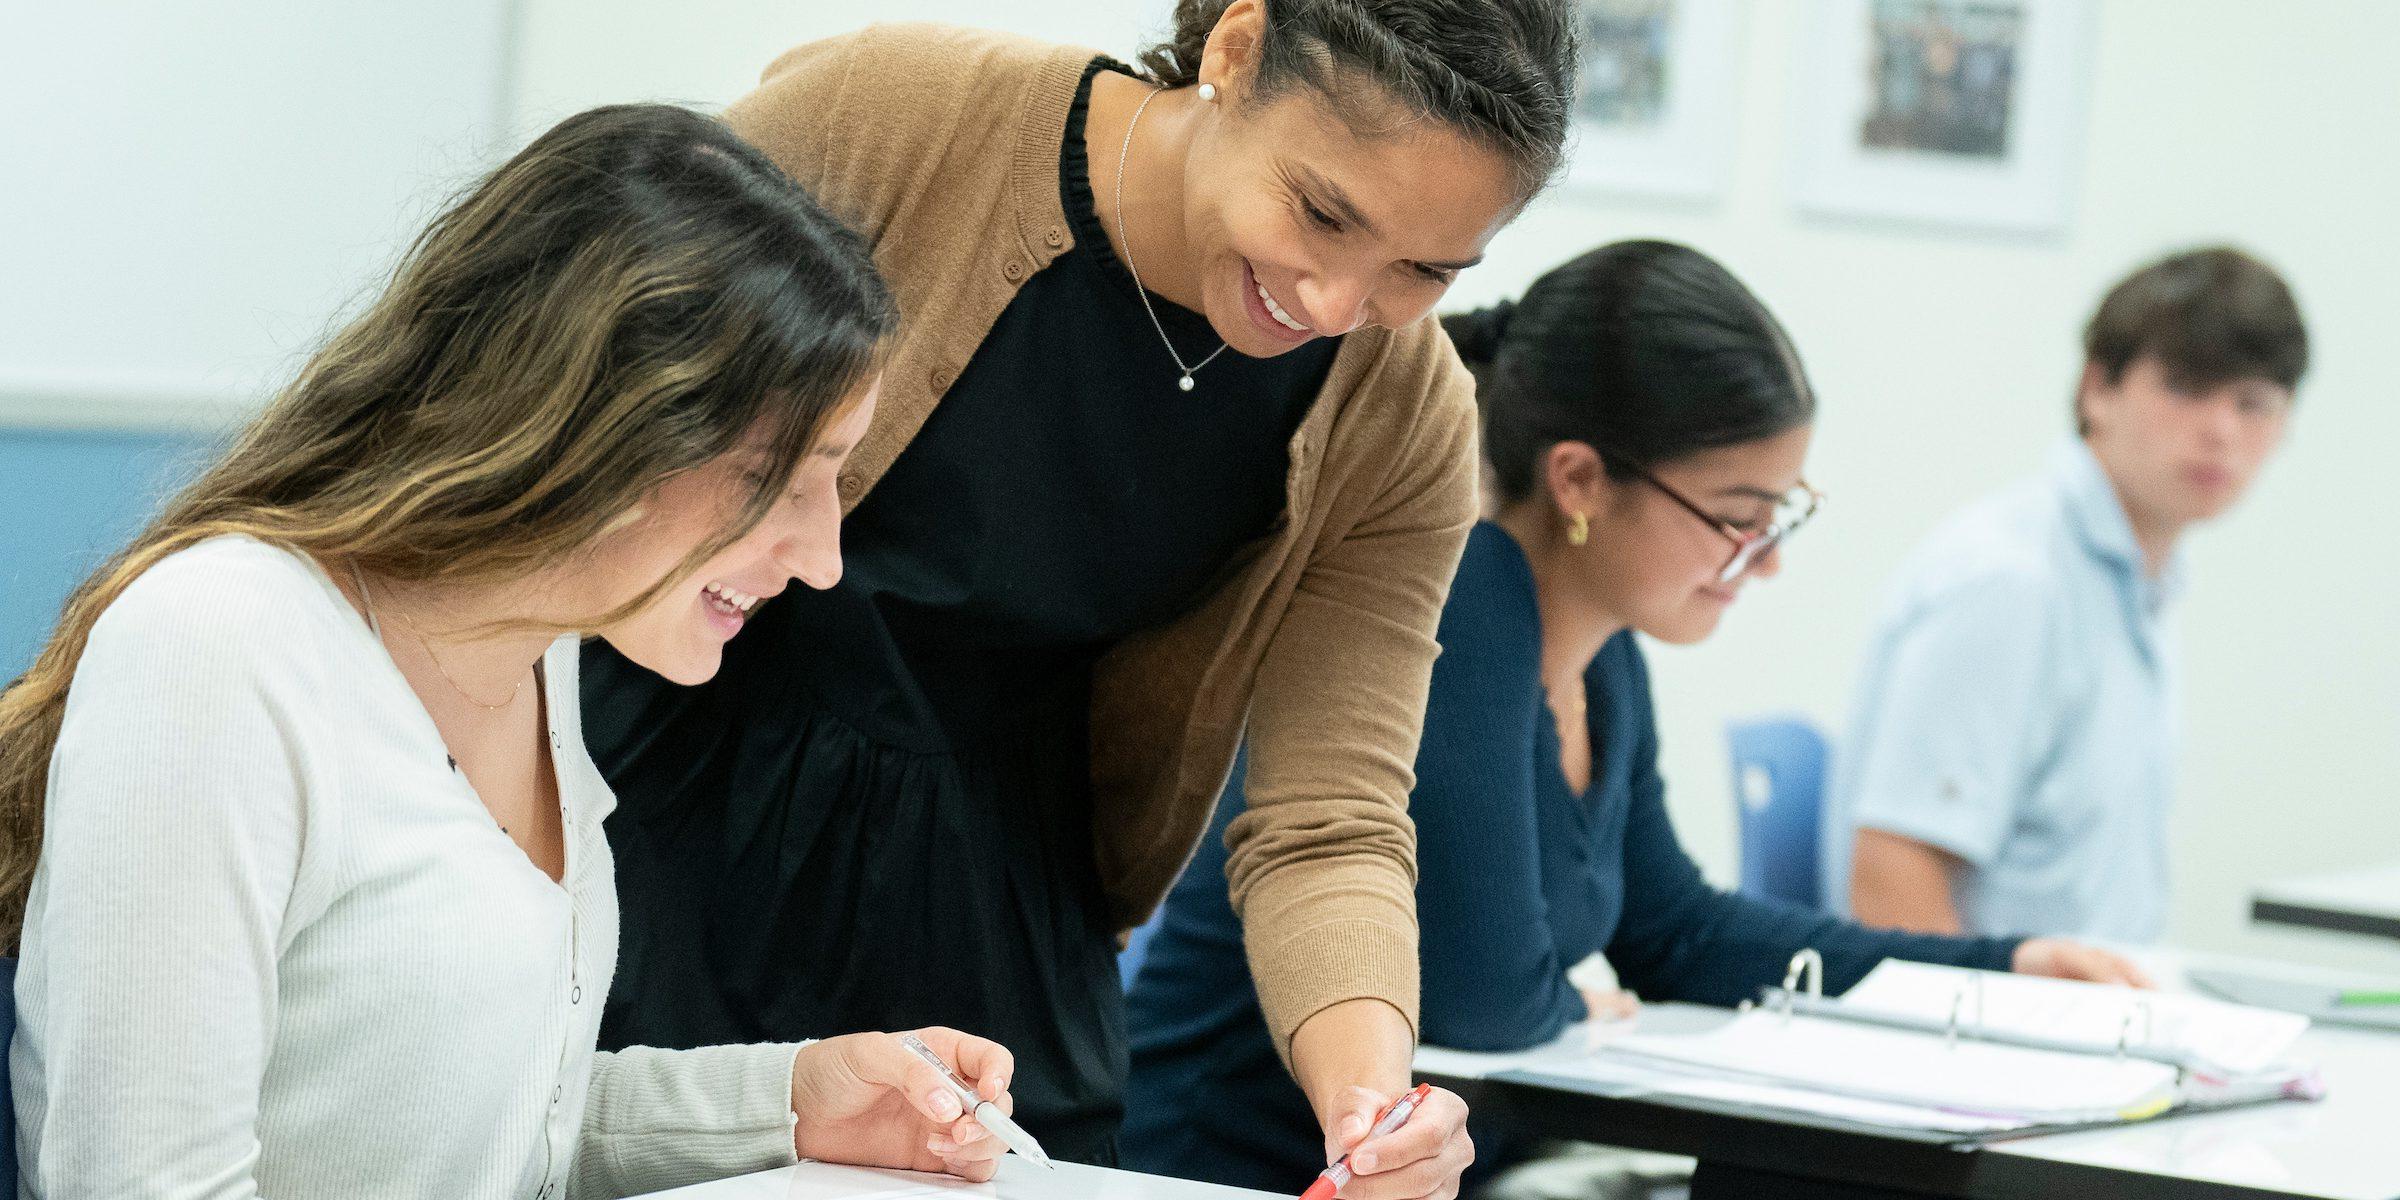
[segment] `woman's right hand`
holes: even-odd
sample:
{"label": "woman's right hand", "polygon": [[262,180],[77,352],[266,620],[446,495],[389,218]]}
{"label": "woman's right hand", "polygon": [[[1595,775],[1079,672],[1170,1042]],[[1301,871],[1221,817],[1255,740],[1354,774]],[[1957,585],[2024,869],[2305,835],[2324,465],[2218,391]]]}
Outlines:
{"label": "woman's right hand", "polygon": [[1474,1161],[1474,1148],[1466,1127],[1468,1108],[1458,1095],[1436,1086],[1403,1126],[1379,1136],[1370,1136],[1375,1119],[1398,1097],[1356,1084],[1340,1090],[1333,1111],[1324,1116],[1326,1157],[1329,1163],[1347,1154],[1353,1178],[1338,1190],[1341,1200],[1459,1200],[1463,1171]]}
{"label": "woman's right hand", "polygon": [[1578,987],[1587,1007],[1589,1021],[1597,1023],[1617,1022],[1631,1020],[1639,1013],[1641,1005],[1639,997],[1631,991],[1613,988]]}
{"label": "woman's right hand", "polygon": [[[939,1071],[902,1045],[902,1034],[862,1033],[827,1039],[804,1046],[795,1054],[791,1096],[795,1116],[794,1149],[801,1159],[951,1174],[977,1182],[991,1179],[1007,1147],[975,1121]],[[913,1031],[982,1097],[1013,1116],[1013,1099],[1006,1090],[1014,1065],[1010,1052],[993,1041],[934,1026]]]}

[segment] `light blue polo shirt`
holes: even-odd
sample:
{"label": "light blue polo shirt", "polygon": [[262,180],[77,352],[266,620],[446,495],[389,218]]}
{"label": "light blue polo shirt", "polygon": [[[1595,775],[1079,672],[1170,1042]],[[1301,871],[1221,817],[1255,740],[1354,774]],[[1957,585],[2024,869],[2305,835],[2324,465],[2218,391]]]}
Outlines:
{"label": "light blue polo shirt", "polygon": [[2158,581],[2148,577],[2121,503],[2092,453],[2078,440],[2055,450],[2044,473],[1976,504],[1945,523],[1904,567],[1868,647],[1847,739],[1835,757],[1822,851],[1829,906],[1848,912],[1851,849],[1857,828],[1874,827],[1946,849],[1970,864],[1956,896],[1966,930],[1982,934],[2058,934],[2144,943],[2163,933],[2169,885],[2167,856],[2175,745],[2175,653],[2162,614],[2181,584],[2180,554]]}

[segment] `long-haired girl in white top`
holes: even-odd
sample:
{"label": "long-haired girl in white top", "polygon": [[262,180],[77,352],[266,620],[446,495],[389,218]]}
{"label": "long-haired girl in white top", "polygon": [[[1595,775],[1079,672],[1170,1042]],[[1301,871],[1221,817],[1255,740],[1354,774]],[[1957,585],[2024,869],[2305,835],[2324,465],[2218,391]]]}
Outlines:
{"label": "long-haired girl in white top", "polygon": [[[476,186],[422,235],[379,300],[334,338],[218,462],[75,595],[38,663],[0,698],[0,940],[22,942],[13,1073],[25,1185],[36,1196],[555,1197],[629,1195],[807,1157],[989,1177],[1001,1147],[896,1035],[859,1034],[796,1045],[594,1054],[595,1030],[617,952],[616,892],[601,823],[613,801],[584,752],[576,706],[576,639],[593,635],[678,682],[705,680],[749,614],[792,581],[825,588],[840,574],[835,473],[868,424],[893,308],[862,247],[788,178],[713,120],[668,106],[622,106],[570,117]],[[920,1036],[1003,1110],[1013,1061],[1001,1046],[945,1029]]]}

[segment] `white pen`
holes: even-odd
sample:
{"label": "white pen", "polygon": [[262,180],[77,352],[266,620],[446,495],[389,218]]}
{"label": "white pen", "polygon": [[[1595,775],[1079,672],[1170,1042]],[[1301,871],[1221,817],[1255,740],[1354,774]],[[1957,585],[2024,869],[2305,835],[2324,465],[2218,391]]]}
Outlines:
{"label": "white pen", "polygon": [[1036,1140],[1019,1126],[994,1103],[981,1097],[973,1088],[966,1084],[932,1048],[912,1033],[902,1036],[902,1042],[910,1051],[934,1067],[956,1092],[968,1115],[1019,1155],[1054,1170],[1053,1162]]}
{"label": "white pen", "polygon": [[[1402,1126],[1417,1107],[1424,1103],[1432,1090],[1431,1085],[1420,1083],[1387,1106],[1374,1122],[1359,1144],[1390,1133]],[[1337,1161],[1326,1168],[1302,1193],[1300,1200],[1334,1200],[1338,1189],[1355,1177],[1350,1164],[1351,1152],[1345,1152]]]}

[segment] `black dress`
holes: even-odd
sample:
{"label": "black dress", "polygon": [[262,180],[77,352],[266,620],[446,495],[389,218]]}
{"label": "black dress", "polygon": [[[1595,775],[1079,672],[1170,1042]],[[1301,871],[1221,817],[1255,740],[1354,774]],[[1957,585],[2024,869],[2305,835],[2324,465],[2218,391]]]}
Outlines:
{"label": "black dress", "polygon": [[[1328,338],[1267,361],[1225,352],[1187,393],[1095,215],[1082,141],[1092,75],[1118,65],[1100,60],[1087,70],[1063,138],[1060,188],[1078,244],[1025,284],[923,428],[845,525],[846,576],[832,591],[786,590],[729,645],[720,675],[696,689],[672,686],[596,642],[583,661],[587,737],[621,804],[606,826],[619,871],[623,937],[600,1044],[686,1047],[945,1024],[999,1040],[1016,1053],[1019,1118],[1057,1157],[1112,1163],[1127,1061],[1122,1001],[1093,851],[1088,716],[1092,665],[1114,641],[1192,609],[1283,510],[1288,444],[1328,374],[1337,344]],[[1159,319],[1189,362],[1220,344],[1204,318],[1153,296]]]}

